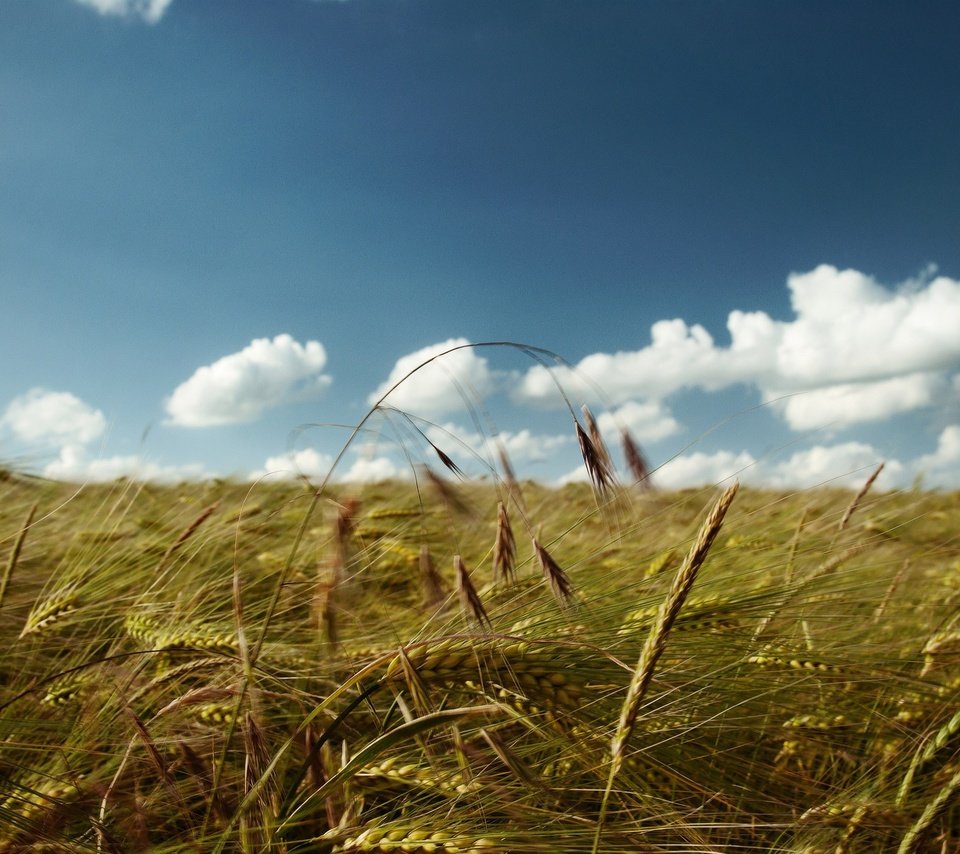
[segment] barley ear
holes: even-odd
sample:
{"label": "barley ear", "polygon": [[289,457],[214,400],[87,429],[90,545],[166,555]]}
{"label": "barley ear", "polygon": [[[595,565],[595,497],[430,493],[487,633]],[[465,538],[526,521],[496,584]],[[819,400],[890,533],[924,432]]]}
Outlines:
{"label": "barley ear", "polygon": [[649,490],[652,486],[650,479],[650,472],[648,464],[637,443],[629,431],[624,428],[621,432],[621,443],[625,462],[635,484]]}
{"label": "barley ear", "polygon": [[677,573],[670,591],[661,604],[641,652],[627,691],[615,734],[611,744],[610,771],[600,810],[592,854],[598,853],[609,798],[616,777],[623,763],[628,745],[636,724],[641,706],[652,679],[657,664],[665,649],[668,635],[687,598],[699,571],[705,560],[739,487],[736,481],[721,496],[702,525],[694,544]]}
{"label": "barley ear", "polygon": [[548,582],[555,597],[563,604],[569,602],[573,595],[573,586],[567,574],[538,541],[535,536],[532,541],[534,552],[543,575]]}
{"label": "barley ear", "polygon": [[419,560],[419,568],[422,599],[425,607],[432,609],[438,607],[446,597],[443,581],[436,569],[427,544],[423,543],[420,547]]}
{"label": "barley ear", "polygon": [[493,554],[493,569],[494,583],[513,583],[516,579],[516,545],[514,536],[507,512],[503,502],[498,502],[497,517],[497,528]]}
{"label": "barley ear", "polygon": [[521,510],[525,512],[526,508],[519,482],[502,441],[497,439],[497,453],[500,465],[507,488],[507,492],[515,501]]}
{"label": "barley ear", "polygon": [[584,403],[581,408],[589,437],[596,450],[601,461],[609,472],[612,474],[613,470],[613,462],[596,420],[588,406]]}
{"label": "barley ear", "polygon": [[885,466],[885,462],[881,462],[868,478],[860,490],[847,508],[839,524],[838,531],[844,530],[853,514],[867,493],[882,471]]}
{"label": "barley ear", "polygon": [[472,617],[480,626],[491,626],[491,622],[485,610],[481,600],[472,583],[469,573],[464,564],[460,555],[454,555],[454,565],[457,582],[457,586],[462,609],[468,618]]}
{"label": "barley ear", "polygon": [[604,459],[604,452],[598,449],[579,422],[575,420],[575,431],[582,458],[591,482],[597,493],[604,495],[614,486],[614,480],[612,472]]}
{"label": "barley ear", "polygon": [[192,537],[203,523],[215,512],[221,502],[217,501],[206,508],[184,529],[178,537],[168,548],[164,554],[158,566],[158,572],[166,567],[169,560],[172,556],[186,541]]}

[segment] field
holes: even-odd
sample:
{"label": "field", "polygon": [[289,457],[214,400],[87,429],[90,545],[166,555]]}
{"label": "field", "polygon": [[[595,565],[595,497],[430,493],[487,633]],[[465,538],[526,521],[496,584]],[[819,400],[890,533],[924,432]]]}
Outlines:
{"label": "field", "polygon": [[122,482],[82,489],[5,472],[0,488],[0,851],[37,851],[782,852],[960,851],[960,625],[960,503],[956,494],[830,490],[784,493],[706,489],[670,493],[639,488],[470,483],[421,471],[420,482],[326,487],[215,482],[174,487]]}

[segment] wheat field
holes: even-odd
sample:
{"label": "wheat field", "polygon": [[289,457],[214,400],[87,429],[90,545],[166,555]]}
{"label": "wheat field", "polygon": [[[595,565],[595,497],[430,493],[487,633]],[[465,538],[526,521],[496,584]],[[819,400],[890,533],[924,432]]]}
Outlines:
{"label": "wheat field", "polygon": [[960,625],[960,505],[957,494],[828,489],[794,492],[715,488],[669,492],[617,484],[587,428],[583,432],[593,482],[556,489],[511,479],[472,482],[422,469],[415,483],[254,485],[222,481],[168,487],[125,481],[80,489],[7,471],[0,483],[0,851],[578,852],[915,852],[960,850]]}

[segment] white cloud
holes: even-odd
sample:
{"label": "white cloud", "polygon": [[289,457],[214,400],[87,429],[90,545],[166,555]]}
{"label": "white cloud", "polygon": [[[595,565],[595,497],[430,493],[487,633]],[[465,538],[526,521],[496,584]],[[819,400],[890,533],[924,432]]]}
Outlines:
{"label": "white cloud", "polygon": [[[475,349],[467,346],[471,342],[461,337],[425,347],[398,359],[387,379],[368,397],[368,404],[373,405],[396,384],[401,384],[389,393],[386,403],[396,408],[418,415],[439,415],[462,409],[464,404],[461,392],[471,396],[484,396],[494,388],[494,377],[485,358],[478,355]],[[435,359],[417,371],[418,366],[431,359]],[[440,356],[453,348],[461,348]]]}
{"label": "white cloud", "polygon": [[795,430],[805,430],[833,426],[841,427],[855,423],[874,421],[933,404],[948,386],[942,374],[915,374],[878,381],[835,385],[798,394],[778,401],[776,407],[781,409],[788,424]]}
{"label": "white cloud", "polygon": [[408,479],[412,476],[409,467],[400,467],[390,458],[383,456],[376,457],[359,457],[343,475],[339,476],[338,480],[349,483],[372,482],[395,479]]}
{"label": "white cloud", "polygon": [[[262,468],[251,473],[248,479],[255,480],[266,477],[273,479],[291,480],[304,475],[313,480],[321,480],[329,474],[335,457],[312,448],[306,448],[290,453],[269,457]],[[389,457],[371,452],[370,448],[358,446],[358,456],[347,471],[335,470],[333,478],[336,482],[373,482],[392,479],[408,479],[411,475],[409,467],[400,467]]]}
{"label": "white cloud", "polygon": [[[825,423],[876,420],[931,404],[947,373],[955,371],[960,361],[960,282],[941,276],[927,282],[914,280],[889,291],[864,273],[822,265],[810,272],[788,277],[794,320],[778,322],[762,312],[731,311],[726,322],[732,344],[719,347],[704,327],[678,319],[657,321],[651,328],[651,344],[636,351],[589,354],[572,369],[551,369],[557,380],[574,396],[595,402],[597,387],[618,404],[637,398],[661,399],[687,387],[713,391],[741,382],[757,387],[766,401],[796,392],[811,392],[810,399],[794,398],[779,409],[796,429]],[[561,401],[549,370],[539,365],[526,371],[513,394],[518,401],[546,405]]]}
{"label": "white cloud", "polygon": [[256,339],[241,351],[221,358],[210,365],[198,368],[192,376],[176,388],[165,404],[173,424],[190,427],[203,427],[252,421],[266,409],[292,402],[316,397],[328,387],[331,381],[330,377],[321,373],[327,358],[323,347],[318,341],[309,341],[303,346],[286,333],[271,339]]}
{"label": "white cloud", "polygon": [[656,486],[671,489],[717,483],[733,478],[743,481],[755,481],[758,475],[753,469],[757,461],[747,450],[736,454],[729,451],[718,451],[713,453],[695,452],[675,457],[656,470],[652,475],[652,481]]}
{"label": "white cloud", "polygon": [[495,436],[486,436],[452,423],[430,426],[425,432],[428,438],[441,449],[459,460],[461,450],[467,450],[473,456],[488,462],[497,462],[501,445],[512,462],[540,462],[548,459],[558,451],[572,443],[574,435],[572,428],[570,434],[560,435],[535,434],[526,428],[516,432],[502,431]]}
{"label": "white cloud", "polygon": [[943,430],[939,436],[937,449],[934,453],[920,457],[914,463],[912,467],[915,473],[922,477],[924,485],[928,487],[940,487],[952,489],[960,489],[960,425],[950,425]]}
{"label": "white cloud", "polygon": [[154,24],[160,20],[174,0],[74,0],[81,5],[93,9],[101,15],[123,17],[137,17],[147,23]]}
{"label": "white cloud", "polygon": [[84,444],[95,440],[103,434],[106,428],[106,420],[102,412],[91,407],[69,392],[50,391],[42,388],[34,388],[10,402],[0,420],[0,425],[8,429],[20,440],[45,445]]}
{"label": "white cloud", "polygon": [[164,466],[144,459],[138,455],[91,458],[84,446],[69,444],[61,447],[58,459],[47,464],[42,472],[46,478],[75,482],[106,482],[122,477],[146,481],[174,482],[207,478],[211,476],[201,465]]}
{"label": "white cloud", "polygon": [[264,464],[263,468],[250,473],[250,479],[254,480],[267,476],[283,479],[292,479],[302,476],[314,479],[320,479],[327,475],[333,462],[333,457],[327,454],[319,452],[313,448],[305,448],[300,450],[280,455],[268,457]]}
{"label": "white cloud", "polygon": [[681,427],[667,407],[660,400],[650,400],[645,402],[629,401],[611,412],[603,412],[597,416],[597,423],[606,440],[612,443],[619,440],[621,430],[626,427],[637,440],[644,442],[654,442],[679,432]]}
{"label": "white cloud", "polygon": [[877,481],[877,489],[888,489],[903,482],[905,467],[895,459],[887,459],[870,445],[858,442],[847,442],[830,446],[819,445],[793,454],[787,460],[763,466],[763,483],[768,486],[775,487],[806,488],[828,483],[837,486],[860,487],[869,475],[882,461],[886,464]]}

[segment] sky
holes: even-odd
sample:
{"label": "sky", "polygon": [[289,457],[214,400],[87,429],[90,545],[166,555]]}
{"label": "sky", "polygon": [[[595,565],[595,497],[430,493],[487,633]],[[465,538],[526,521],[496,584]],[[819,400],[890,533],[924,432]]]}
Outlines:
{"label": "sky", "polygon": [[728,477],[779,488],[859,484],[883,461],[880,487],[960,488],[960,93],[960,6],[952,0],[584,0],[0,0],[0,364],[0,460],[5,466],[63,480],[308,477],[361,480],[409,476],[416,462],[438,463],[431,442],[472,476],[490,476],[504,447],[518,475],[556,484],[584,478],[571,418],[587,403],[613,450],[624,427],[638,440],[662,488],[717,483]]}

